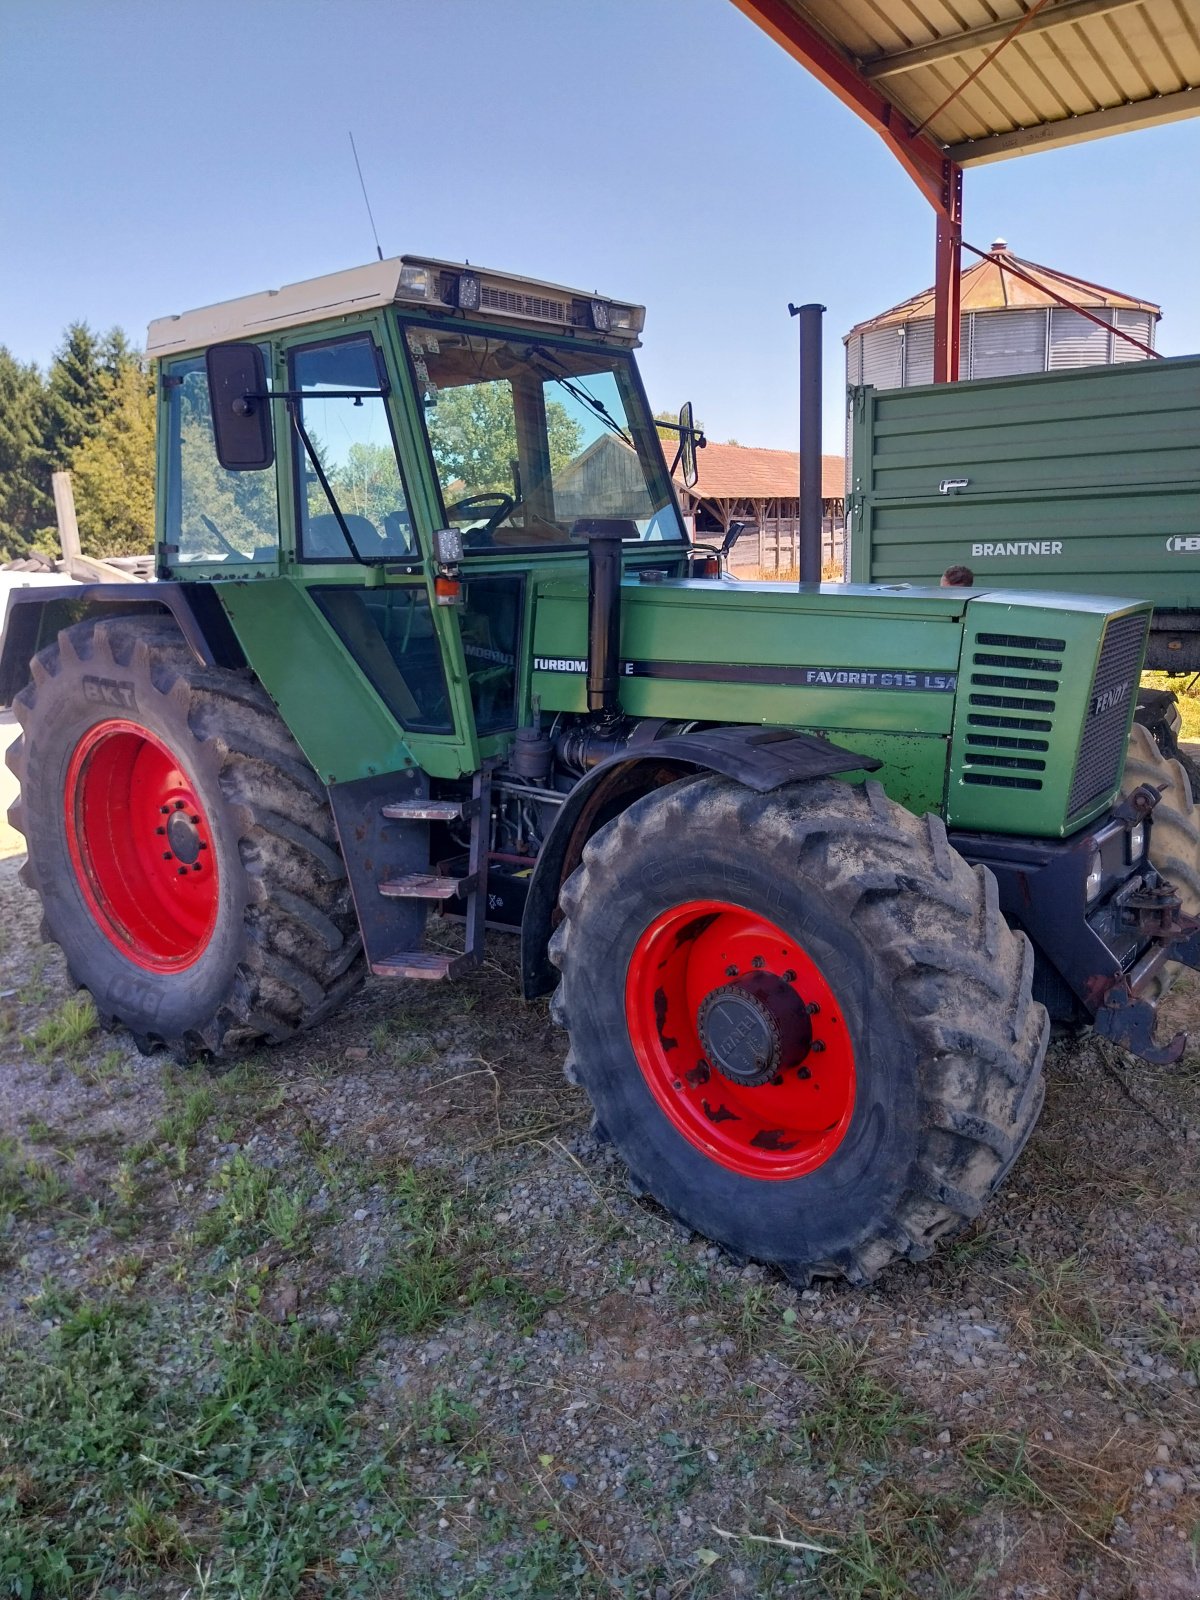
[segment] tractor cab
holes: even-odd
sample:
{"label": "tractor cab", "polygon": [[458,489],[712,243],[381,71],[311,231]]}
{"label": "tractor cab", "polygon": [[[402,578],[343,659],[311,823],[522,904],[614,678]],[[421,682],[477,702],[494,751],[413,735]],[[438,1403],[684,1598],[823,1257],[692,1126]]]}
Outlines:
{"label": "tractor cab", "polygon": [[[634,360],[643,308],[530,280],[415,257],[405,257],[153,323],[148,346],[160,363],[159,577],[238,585],[233,608],[260,613],[275,579],[290,579],[365,672],[406,735],[455,745],[470,771],[489,738],[515,729],[525,685],[519,667],[530,580],[585,567],[589,536],[601,527],[672,575],[685,572],[689,546],[663,449]],[[678,427],[685,472],[694,478],[695,434],[687,407]]]}

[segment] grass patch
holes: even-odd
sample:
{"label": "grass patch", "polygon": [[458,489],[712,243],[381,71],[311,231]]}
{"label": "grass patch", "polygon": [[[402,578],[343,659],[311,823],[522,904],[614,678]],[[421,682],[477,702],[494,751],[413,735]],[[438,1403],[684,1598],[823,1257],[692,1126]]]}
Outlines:
{"label": "grass patch", "polygon": [[792,1328],[785,1343],[786,1359],[816,1393],[818,1403],[805,1419],[811,1446],[835,1463],[852,1458],[870,1463],[885,1459],[896,1445],[913,1442],[929,1433],[930,1419],[873,1368],[868,1344],[833,1334],[818,1336]]}
{"label": "grass patch", "polygon": [[16,1141],[8,1138],[0,1138],[0,1240],[11,1230],[17,1217],[34,1215],[59,1209],[69,1193],[68,1186],[58,1171],[50,1165],[22,1152]]}
{"label": "grass patch", "polygon": [[78,1059],[87,1043],[98,1029],[98,1019],[91,996],[82,991],[65,999],[52,1014],[36,1026],[26,1037],[26,1047],[39,1062],[46,1063],[58,1059],[73,1061]]}

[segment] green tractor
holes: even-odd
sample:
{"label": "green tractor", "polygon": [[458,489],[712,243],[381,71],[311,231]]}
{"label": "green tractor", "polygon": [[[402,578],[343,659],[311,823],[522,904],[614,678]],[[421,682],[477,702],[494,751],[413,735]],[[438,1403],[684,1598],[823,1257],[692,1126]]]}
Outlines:
{"label": "green tractor", "polygon": [[[524,994],[546,995],[569,1040],[566,1066],[639,1185],[690,1227],[803,1283],[816,1273],[863,1282],[894,1258],[918,1259],[978,1214],[1025,1144],[1040,1110],[1049,1023],[1086,1024],[1152,1062],[1176,1060],[1185,1041],[1155,1045],[1153,985],[1168,960],[1200,965],[1200,933],[1148,856],[1156,790],[1119,791],[1151,607],[1120,599],[978,590],[735,583],[689,541],[635,362],[641,307],[475,267],[406,256],[154,322],[148,345],[159,366],[157,582],[15,591],[0,655],[0,696],[22,723],[10,760],[22,790],[10,818],[29,844],[25,875],[77,982],[144,1047],[213,1058],[290,1036],[330,1015],[366,977],[448,981],[479,962],[489,928],[519,931]],[[422,947],[432,907],[463,919],[461,955]],[[697,437],[685,413],[677,452],[690,476]]]}

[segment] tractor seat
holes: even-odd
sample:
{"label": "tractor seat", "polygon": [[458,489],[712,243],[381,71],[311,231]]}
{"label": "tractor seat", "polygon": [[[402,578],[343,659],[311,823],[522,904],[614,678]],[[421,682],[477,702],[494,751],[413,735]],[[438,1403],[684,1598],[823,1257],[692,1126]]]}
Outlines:
{"label": "tractor seat", "polygon": [[[319,559],[337,558],[354,559],[336,517],[330,513],[309,517],[303,529],[302,543],[303,557]],[[380,532],[369,519],[361,515],[346,513],[345,522],[362,555],[382,555]]]}

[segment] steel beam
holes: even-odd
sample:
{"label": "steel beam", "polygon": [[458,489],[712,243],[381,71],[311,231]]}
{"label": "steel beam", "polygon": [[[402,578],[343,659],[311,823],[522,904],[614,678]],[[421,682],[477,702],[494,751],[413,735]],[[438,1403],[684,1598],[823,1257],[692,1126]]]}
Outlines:
{"label": "steel beam", "polygon": [[837,97],[869,124],[883,139],[936,210],[943,205],[944,150],[933,138],[915,131],[912,123],[888,100],[864,79],[858,66],[805,19],[785,0],[732,0],[735,5]]}
{"label": "steel beam", "polygon": [[[871,81],[909,72],[917,68],[955,58],[972,49],[985,48],[1004,40],[1021,20],[1019,16],[1003,21],[966,29],[930,42],[861,61],[859,69],[864,78]],[[1134,7],[1142,0],[1060,0],[1032,18],[1020,29],[1022,41],[1046,29]]]}
{"label": "steel beam", "polygon": [[962,168],[948,161],[944,163],[943,184],[943,202],[937,212],[937,219],[934,318],[934,348],[933,379],[934,383],[955,382],[959,377],[961,292],[963,175]]}
{"label": "steel beam", "polygon": [[945,155],[962,166],[977,165],[1015,155],[1070,145],[1120,131],[1161,125],[1187,116],[1200,115],[1200,88],[1190,88],[1149,99],[1057,120],[1043,125],[965,142],[948,148]]}

